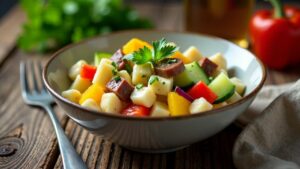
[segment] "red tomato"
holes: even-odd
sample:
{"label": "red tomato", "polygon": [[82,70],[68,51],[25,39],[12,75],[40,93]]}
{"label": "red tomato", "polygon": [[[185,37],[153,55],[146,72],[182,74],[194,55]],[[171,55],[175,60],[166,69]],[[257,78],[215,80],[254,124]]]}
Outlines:
{"label": "red tomato", "polygon": [[97,68],[96,66],[88,65],[89,64],[84,64],[81,69],[80,74],[81,77],[86,79],[93,80],[94,76],[96,72]]}
{"label": "red tomato", "polygon": [[140,117],[149,116],[150,112],[150,109],[146,107],[139,105],[130,104],[130,105],[121,112],[121,114],[128,116],[135,116]]}
{"label": "red tomato", "polygon": [[201,81],[196,84],[190,89],[189,90],[187,93],[195,99],[202,97],[205,98],[208,102],[213,103],[218,97],[206,84]]}

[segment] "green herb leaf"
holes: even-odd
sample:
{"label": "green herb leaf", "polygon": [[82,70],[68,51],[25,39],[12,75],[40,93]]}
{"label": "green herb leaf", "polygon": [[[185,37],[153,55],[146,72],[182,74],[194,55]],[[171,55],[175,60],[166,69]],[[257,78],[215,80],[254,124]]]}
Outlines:
{"label": "green herb leaf", "polygon": [[112,71],[113,76],[114,75],[117,75],[118,73],[117,69],[114,68]]}
{"label": "green herb leaf", "polygon": [[162,38],[161,40],[157,41],[155,41],[152,43],[153,47],[153,59],[156,63],[157,62],[162,59],[171,55],[176,51],[179,49],[175,46],[167,42],[166,39]]}
{"label": "green herb leaf", "polygon": [[118,66],[117,65],[115,62],[113,62],[111,63],[113,67],[117,69]]}
{"label": "green herb leaf", "polygon": [[150,49],[148,47],[144,46],[144,48],[138,49],[140,50],[134,52],[133,55],[133,59],[131,60],[137,64],[144,64],[151,61],[152,57],[152,53]]}
{"label": "green herb leaf", "polygon": [[159,78],[156,76],[151,76],[149,80],[150,85],[151,85],[157,81],[159,81]]}
{"label": "green herb leaf", "polygon": [[139,90],[143,88],[143,84],[137,84],[136,86],[136,90],[137,88]]}

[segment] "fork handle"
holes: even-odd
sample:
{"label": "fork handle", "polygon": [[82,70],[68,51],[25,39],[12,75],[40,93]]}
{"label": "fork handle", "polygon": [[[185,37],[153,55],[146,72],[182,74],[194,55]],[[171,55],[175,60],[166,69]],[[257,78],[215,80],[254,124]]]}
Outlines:
{"label": "fork handle", "polygon": [[57,117],[53,109],[50,105],[45,105],[43,106],[48,113],[53,124],[56,134],[60,151],[63,161],[63,163],[64,169],[87,169],[87,167],[83,160],[82,159],[78,154],[74,148],[74,147],[65,134],[64,130],[63,130]]}

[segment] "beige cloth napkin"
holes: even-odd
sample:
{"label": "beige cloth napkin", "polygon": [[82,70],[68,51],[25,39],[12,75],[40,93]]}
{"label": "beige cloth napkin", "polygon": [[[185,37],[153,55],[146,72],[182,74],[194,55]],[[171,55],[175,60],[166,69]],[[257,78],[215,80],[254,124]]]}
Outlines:
{"label": "beige cloth napkin", "polygon": [[286,83],[288,84],[276,85],[272,85],[264,86],[258,94],[253,102],[246,112],[239,116],[237,120],[238,123],[244,126],[251,122],[252,121],[261,114],[266,107],[269,106],[272,101],[285,91],[292,87],[294,83]]}
{"label": "beige cloth napkin", "polygon": [[[257,118],[248,125],[238,137],[234,146],[233,153],[233,157],[235,165],[238,169],[300,169],[300,79],[295,84],[291,85],[289,84],[281,86],[270,86],[263,88],[250,108],[246,113],[239,118],[239,122],[246,124],[256,117]],[[262,114],[258,117],[256,116]]]}

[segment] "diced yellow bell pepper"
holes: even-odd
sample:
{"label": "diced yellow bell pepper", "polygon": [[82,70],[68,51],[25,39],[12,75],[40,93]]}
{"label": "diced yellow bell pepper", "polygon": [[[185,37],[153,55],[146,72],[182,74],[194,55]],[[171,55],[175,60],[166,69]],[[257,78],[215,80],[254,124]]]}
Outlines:
{"label": "diced yellow bell pepper", "polygon": [[92,84],[82,95],[79,101],[79,105],[80,104],[84,103],[85,100],[89,99],[89,98],[94,100],[96,103],[100,105],[101,98],[104,93],[104,90],[100,85],[96,84]]}
{"label": "diced yellow bell pepper", "polygon": [[188,57],[184,56],[181,52],[177,51],[171,56],[169,57],[172,58],[176,58],[182,60],[183,63],[186,64],[191,63],[191,61]]}
{"label": "diced yellow bell pepper", "polygon": [[126,55],[134,52],[135,51],[139,50],[139,49],[144,47],[145,46],[149,48],[150,49],[153,47],[148,43],[139,39],[135,38],[134,38],[132,39],[126,43],[123,47],[123,53]]}
{"label": "diced yellow bell pepper", "polygon": [[189,108],[191,103],[183,97],[179,95],[175,92],[170,92],[168,95],[168,103],[169,109],[171,116],[175,116],[186,115],[190,114],[189,112]]}

